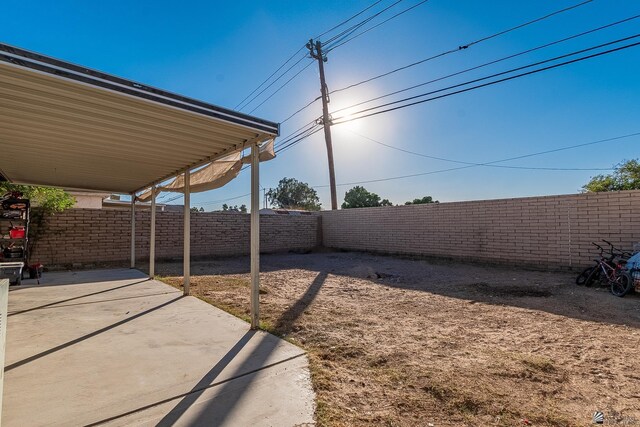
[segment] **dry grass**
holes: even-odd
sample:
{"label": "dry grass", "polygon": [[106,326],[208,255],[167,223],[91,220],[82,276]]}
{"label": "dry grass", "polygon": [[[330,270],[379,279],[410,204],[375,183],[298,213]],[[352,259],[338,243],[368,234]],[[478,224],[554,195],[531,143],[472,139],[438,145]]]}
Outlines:
{"label": "dry grass", "polygon": [[[317,396],[316,422],[322,426],[491,426],[525,425],[524,419],[534,426],[588,426],[594,410],[603,410],[610,421],[621,420],[632,426],[640,417],[640,376],[632,372],[640,338],[637,299],[619,300],[597,290],[584,290],[572,287],[570,275],[528,272],[467,266],[434,265],[425,262],[352,254],[316,254],[263,257],[261,304],[263,328],[308,350],[313,383]],[[249,317],[249,280],[244,259],[197,264],[192,282],[192,294],[245,320]],[[179,288],[181,277],[172,275],[180,266],[163,265],[164,280]],[[599,306],[591,313],[585,313],[584,306]]]}

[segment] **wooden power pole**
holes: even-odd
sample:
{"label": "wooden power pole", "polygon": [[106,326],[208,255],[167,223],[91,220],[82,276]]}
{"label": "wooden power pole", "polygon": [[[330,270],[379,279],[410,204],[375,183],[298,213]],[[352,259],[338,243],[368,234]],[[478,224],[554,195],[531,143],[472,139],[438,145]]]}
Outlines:
{"label": "wooden power pole", "polygon": [[323,108],[323,114],[322,119],[328,158],[329,174],[331,194],[331,202],[332,210],[337,210],[337,197],[334,166],[331,131],[331,120],[328,109],[329,97],[328,90],[325,79],[324,68],[324,64],[327,60],[322,53],[322,46],[320,41],[314,42],[312,38],[307,45],[310,52],[311,57],[318,60],[321,88],[321,96]]}

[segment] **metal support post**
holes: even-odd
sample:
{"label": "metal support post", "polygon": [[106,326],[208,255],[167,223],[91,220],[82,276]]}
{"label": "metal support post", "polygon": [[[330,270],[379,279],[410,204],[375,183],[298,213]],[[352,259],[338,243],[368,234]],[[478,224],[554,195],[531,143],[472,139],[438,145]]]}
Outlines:
{"label": "metal support post", "polygon": [[152,188],[151,206],[150,221],[150,244],[149,267],[149,275],[152,279],[155,275],[155,240],[156,218],[156,188],[154,185]]}
{"label": "metal support post", "polygon": [[131,195],[131,252],[130,257],[131,259],[130,268],[135,268],[136,261],[135,246],[135,228],[136,224],[135,217],[135,202],[136,196],[134,192]]}
{"label": "metal support post", "polygon": [[259,329],[259,286],[260,282],[259,273],[259,258],[260,254],[259,249],[260,226],[259,219],[259,148],[256,144],[251,146],[251,329]]}
{"label": "metal support post", "polygon": [[184,296],[188,296],[190,293],[190,213],[190,171],[186,170],[184,174],[184,222],[183,249],[184,247],[183,256],[183,273],[184,281],[183,288]]}

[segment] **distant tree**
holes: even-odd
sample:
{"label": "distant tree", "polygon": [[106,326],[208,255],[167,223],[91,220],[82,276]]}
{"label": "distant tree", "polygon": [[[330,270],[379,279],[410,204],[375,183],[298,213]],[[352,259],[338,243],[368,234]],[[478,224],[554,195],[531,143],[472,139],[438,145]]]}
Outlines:
{"label": "distant tree", "polygon": [[[192,212],[199,212],[201,211],[197,208],[199,207],[191,207],[190,210]],[[200,209],[202,209],[201,207]]]}
{"label": "distant tree", "polygon": [[613,173],[605,175],[598,175],[591,178],[589,182],[582,187],[583,192],[605,192],[610,191],[633,190],[640,189],[640,163],[638,159],[634,159],[621,162],[615,168]]}
{"label": "distant tree", "polygon": [[202,207],[200,207],[199,212],[204,212],[204,208]]}
{"label": "distant tree", "polygon": [[241,206],[236,205],[230,206],[226,204],[222,204],[222,211],[235,212],[247,213],[247,208],[245,204],[239,205]]}
{"label": "distant tree", "polygon": [[317,211],[321,209],[321,204],[318,197],[317,192],[306,183],[297,180],[293,178],[285,178],[279,181],[278,186],[274,189],[270,189],[266,194],[270,203],[278,208],[289,209],[300,209],[313,211]]}
{"label": "distant tree", "polygon": [[344,209],[368,207],[390,206],[394,205],[387,199],[381,200],[379,195],[371,192],[360,186],[356,186],[345,193],[344,201],[341,207]]}
{"label": "distant tree", "polygon": [[405,202],[405,205],[422,204],[439,203],[439,201],[437,200],[433,200],[432,196],[424,196],[423,198],[417,199],[417,198],[412,201],[409,201]]}

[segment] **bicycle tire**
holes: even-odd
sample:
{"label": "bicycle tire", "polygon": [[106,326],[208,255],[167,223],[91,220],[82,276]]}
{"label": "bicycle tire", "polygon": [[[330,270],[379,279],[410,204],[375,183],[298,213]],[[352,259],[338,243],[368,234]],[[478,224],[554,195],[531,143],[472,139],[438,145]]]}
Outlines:
{"label": "bicycle tire", "polygon": [[610,290],[613,295],[619,297],[623,297],[632,289],[633,285],[633,280],[630,274],[626,271],[622,271],[617,273],[615,278],[610,282]]}
{"label": "bicycle tire", "polygon": [[581,286],[585,285],[586,282],[595,267],[592,266],[585,269],[577,276],[575,281],[576,285]]}
{"label": "bicycle tire", "polygon": [[585,286],[589,287],[602,280],[602,270],[599,265],[598,265],[593,268],[590,275],[587,278],[585,282]]}

